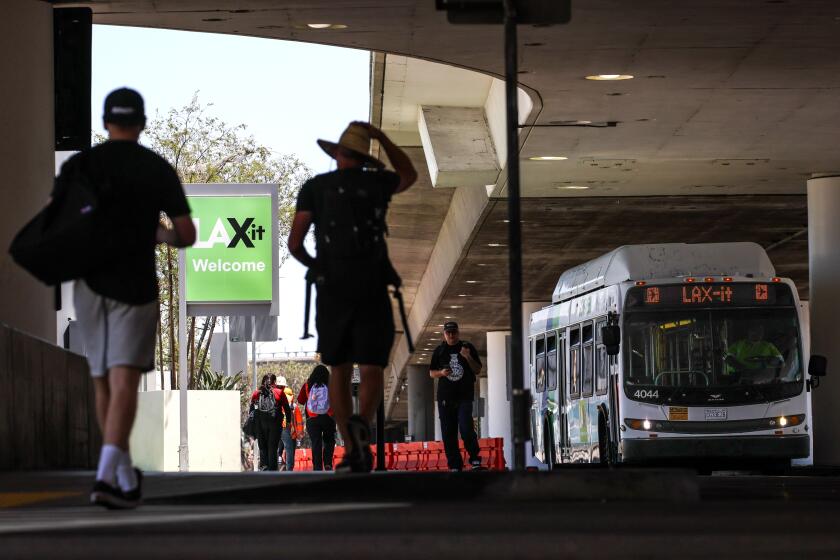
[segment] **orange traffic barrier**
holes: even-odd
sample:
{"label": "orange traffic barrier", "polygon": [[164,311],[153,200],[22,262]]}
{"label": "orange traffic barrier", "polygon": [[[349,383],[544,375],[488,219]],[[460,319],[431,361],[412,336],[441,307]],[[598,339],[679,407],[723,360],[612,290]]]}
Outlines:
{"label": "orange traffic barrier", "polygon": [[[443,443],[439,441],[385,444],[385,465],[387,470],[430,471],[448,471],[448,466]],[[479,449],[482,466],[490,470],[499,471],[507,470],[504,455],[504,438],[484,438],[479,440]],[[310,449],[296,449],[296,470],[304,471],[313,470],[312,454]],[[336,447],[333,456],[333,465],[338,464],[344,457],[346,450],[342,447]],[[463,442],[459,442],[460,450],[464,464],[468,464],[469,458],[463,446]],[[376,444],[371,449],[376,465]]]}

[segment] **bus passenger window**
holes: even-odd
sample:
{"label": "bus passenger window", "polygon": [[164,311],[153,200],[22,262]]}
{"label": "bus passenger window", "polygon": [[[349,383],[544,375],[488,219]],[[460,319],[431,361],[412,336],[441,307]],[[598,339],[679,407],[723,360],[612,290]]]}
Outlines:
{"label": "bus passenger window", "polygon": [[571,398],[579,398],[580,394],[580,331],[579,326],[571,329],[569,338],[570,352],[568,368],[568,380],[569,394]]}
{"label": "bus passenger window", "polygon": [[546,340],[546,355],[547,387],[549,391],[557,390],[557,381],[558,363],[557,359],[558,355],[557,348],[557,336],[554,334],[550,334]]}
{"label": "bus passenger window", "polygon": [[545,338],[541,336],[536,339],[535,351],[536,357],[536,367],[535,371],[536,379],[536,386],[535,388],[537,393],[541,393],[545,391],[546,385],[545,346]]}
{"label": "bus passenger window", "polygon": [[608,356],[606,351],[606,347],[602,344],[600,333],[602,328],[606,325],[606,321],[599,321],[596,325],[596,345],[595,356],[596,360],[595,365],[595,391],[597,395],[602,395],[607,393],[608,387]]}
{"label": "bus passenger window", "polygon": [[594,363],[593,357],[594,340],[593,336],[594,332],[593,325],[591,323],[584,325],[582,331],[582,336],[583,342],[581,358],[582,390],[582,396],[587,397],[593,395],[593,369]]}

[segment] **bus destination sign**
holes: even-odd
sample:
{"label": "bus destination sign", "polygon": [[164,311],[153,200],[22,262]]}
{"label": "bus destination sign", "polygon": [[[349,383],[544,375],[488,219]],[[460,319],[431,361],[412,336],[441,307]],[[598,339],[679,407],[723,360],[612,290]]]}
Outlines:
{"label": "bus destination sign", "polygon": [[679,285],[650,286],[633,288],[628,296],[628,307],[665,307],[742,306],[792,304],[788,287],[782,284],[754,283],[687,283]]}

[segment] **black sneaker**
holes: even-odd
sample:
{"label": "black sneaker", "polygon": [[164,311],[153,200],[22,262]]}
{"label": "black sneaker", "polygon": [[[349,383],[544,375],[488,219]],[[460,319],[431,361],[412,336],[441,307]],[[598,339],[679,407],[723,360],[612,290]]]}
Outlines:
{"label": "black sneaker", "polygon": [[134,469],[137,480],[137,486],[133,489],[127,492],[123,491],[123,495],[126,501],[135,504],[131,507],[136,507],[142,503],[142,489],[143,473],[136,466]]}
{"label": "black sneaker", "polygon": [[471,470],[476,471],[482,471],[487,470],[486,467],[481,466],[481,460],[479,459],[472,459],[474,460],[470,460]]}
{"label": "black sneaker", "polygon": [[98,479],[95,483],[90,495],[90,504],[102,506],[108,509],[131,509],[137,506],[137,503],[128,499],[119,488]]}
{"label": "black sneaker", "polygon": [[373,464],[373,457],[370,447],[370,429],[368,423],[358,415],[354,415],[348,420],[347,429],[349,442],[353,451],[342,460],[335,468],[335,472],[339,474],[350,473],[368,473],[372,470]]}

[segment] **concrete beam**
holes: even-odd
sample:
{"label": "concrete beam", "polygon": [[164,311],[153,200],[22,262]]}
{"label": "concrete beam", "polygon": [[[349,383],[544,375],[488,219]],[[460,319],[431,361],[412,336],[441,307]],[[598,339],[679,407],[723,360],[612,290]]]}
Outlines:
{"label": "concrete beam", "polygon": [[482,107],[462,107],[420,106],[418,112],[418,126],[430,173],[434,187],[475,187],[495,184],[499,176],[500,168],[489,126]]}

